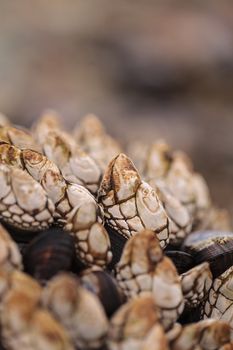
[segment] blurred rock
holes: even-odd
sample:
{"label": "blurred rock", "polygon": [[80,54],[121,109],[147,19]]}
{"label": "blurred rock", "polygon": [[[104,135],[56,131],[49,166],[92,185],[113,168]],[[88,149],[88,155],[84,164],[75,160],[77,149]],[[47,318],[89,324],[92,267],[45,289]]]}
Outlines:
{"label": "blurred rock", "polygon": [[54,108],[64,115],[67,128],[71,128],[82,115],[91,112],[100,115],[113,135],[118,136],[124,144],[130,138],[143,138],[149,140],[164,136],[173,146],[183,148],[193,157],[197,169],[205,174],[215,200],[219,206],[226,206],[232,210],[233,142],[232,134],[233,124],[233,4],[229,1],[208,0],[204,2],[177,0],[132,2],[128,0],[119,0],[115,3],[104,0],[91,1],[59,0],[55,2],[43,0],[32,2],[28,0],[14,1],[0,0],[0,111],[10,116],[14,122],[29,126],[44,108]]}

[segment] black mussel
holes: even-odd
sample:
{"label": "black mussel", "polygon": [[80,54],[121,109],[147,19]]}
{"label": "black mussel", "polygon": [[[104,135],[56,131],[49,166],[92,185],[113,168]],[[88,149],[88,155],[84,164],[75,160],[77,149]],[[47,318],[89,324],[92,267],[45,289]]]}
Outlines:
{"label": "black mussel", "polygon": [[202,319],[203,307],[204,306],[200,305],[194,309],[193,307],[192,309],[186,306],[185,307],[183,312],[177,321],[179,323],[183,325],[184,325],[200,321]]}
{"label": "black mussel", "polygon": [[22,256],[23,255],[24,255],[25,252],[27,248],[28,244],[29,243],[20,242],[18,243],[17,244],[17,245]]}
{"label": "black mussel", "polygon": [[214,278],[219,276],[230,267],[233,265],[233,232],[206,231],[198,231],[192,233],[184,240],[183,244],[182,249],[192,255],[196,265],[206,261],[209,262],[210,268]]}
{"label": "black mussel", "polygon": [[164,254],[171,259],[176,267],[179,274],[181,274],[187,271],[193,267],[194,265],[194,260],[191,254],[182,251],[174,250],[169,250],[165,249]]}
{"label": "black mussel", "polygon": [[61,229],[59,228],[52,228],[45,231],[38,236],[33,240],[29,244],[24,251],[23,260],[25,271],[31,275],[43,284],[48,280],[61,271],[67,271],[71,270],[75,260],[75,249],[74,242],[73,238]]}
{"label": "black mussel", "polygon": [[106,313],[110,317],[125,301],[125,297],[123,292],[115,279],[111,274],[107,272],[97,268],[98,269],[86,269],[79,275],[81,283],[84,287],[93,293],[98,297],[104,308]]}
{"label": "black mussel", "polygon": [[25,231],[19,228],[17,228],[5,222],[1,222],[2,226],[4,226],[8,232],[11,236],[14,241],[19,244],[26,244],[28,243],[36,237],[38,236],[39,232],[35,232]]}
{"label": "black mussel", "polygon": [[113,257],[111,262],[108,267],[109,270],[112,270],[119,261],[121,257],[124,246],[126,244],[127,240],[124,236],[118,233],[118,232],[108,225],[105,225],[105,229],[107,230],[110,240],[113,254]]}

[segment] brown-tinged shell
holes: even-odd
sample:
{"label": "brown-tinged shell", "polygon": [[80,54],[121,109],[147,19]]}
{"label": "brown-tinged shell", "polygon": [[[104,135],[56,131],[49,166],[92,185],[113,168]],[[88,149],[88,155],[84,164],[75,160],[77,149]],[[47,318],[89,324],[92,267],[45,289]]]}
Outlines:
{"label": "brown-tinged shell", "polygon": [[172,161],[173,154],[171,149],[169,145],[165,141],[161,139],[151,145],[137,141],[130,144],[128,151],[140,172],[147,180],[155,178],[157,179],[162,178],[166,175]]}
{"label": "brown-tinged shell", "polygon": [[110,136],[106,132],[103,125],[98,118],[94,115],[86,115],[83,119],[77,126],[74,133],[76,139],[78,143],[83,149],[86,152],[95,160],[103,171],[104,171],[106,167],[113,157],[114,157],[122,151],[120,145]]}
{"label": "brown-tinged shell", "polygon": [[43,283],[50,279],[60,271],[67,271],[71,270],[75,257],[75,251],[74,242],[71,236],[66,233],[61,229],[57,228],[53,228],[42,233],[33,240],[27,247],[24,252],[23,260],[25,271],[31,275],[35,278],[40,282]]}
{"label": "brown-tinged shell", "polygon": [[164,256],[158,240],[150,230],[144,230],[133,237],[127,242],[124,248],[122,256],[116,267],[116,276],[119,284],[128,297],[134,297],[138,294],[146,292],[152,292],[156,305],[160,308],[162,316],[162,323],[165,328],[166,329],[170,328],[182,312],[184,307],[184,301],[181,287],[181,283],[176,269],[171,260]]}
{"label": "brown-tinged shell", "polygon": [[208,188],[205,181],[201,175],[193,171],[192,163],[188,156],[182,152],[178,151],[174,151],[162,140],[161,140],[153,144],[142,147],[143,152],[136,147],[132,157],[139,166],[143,176],[148,181],[153,181],[162,180],[166,186],[176,198],[178,200],[188,209],[192,219],[196,222],[201,222],[204,220],[211,205],[211,202]]}
{"label": "brown-tinged shell", "polygon": [[60,117],[58,113],[53,110],[45,110],[40,117],[32,127],[32,133],[34,138],[38,144],[39,144],[42,148],[46,140],[48,133],[53,130],[58,130],[61,128]]}
{"label": "brown-tinged shell", "polygon": [[40,147],[33,138],[29,131],[18,127],[8,126],[9,125],[0,128],[0,142],[5,142],[10,144],[22,150],[25,149],[31,149],[37,151],[42,151]]}
{"label": "brown-tinged shell", "polygon": [[55,277],[49,281],[43,292],[42,301],[43,305],[50,310],[56,319],[63,325],[70,337],[74,345],[80,349],[97,349],[104,345],[106,338],[108,327],[108,322],[103,308],[97,297],[87,290],[80,286],[76,278],[68,274],[63,273]]}
{"label": "brown-tinged shell", "polygon": [[174,339],[170,341],[170,350],[200,350],[219,349],[226,344],[230,343],[230,328],[228,324],[222,321],[218,321],[211,319],[209,319],[185,326],[181,328]]}
{"label": "brown-tinged shell", "polygon": [[15,289],[10,290],[5,297],[2,304],[0,319],[1,325],[1,334],[4,346],[9,350],[24,349],[33,349],[42,350],[46,349],[51,350],[74,350],[65,331],[46,310],[42,310],[39,305],[37,299],[27,293],[28,292],[23,290],[21,285],[21,290]]}
{"label": "brown-tinged shell", "polygon": [[21,270],[22,268],[22,260],[21,255],[17,246],[8,233],[1,224],[0,227],[0,248],[1,246],[0,253],[0,268],[7,271],[11,271],[15,269],[17,269]]}
{"label": "brown-tinged shell", "polygon": [[142,181],[136,169],[130,159],[125,154],[120,154],[111,161],[104,175],[99,191],[98,201],[103,207],[107,224],[117,231],[127,239],[132,236],[137,232],[145,228],[153,230],[155,235],[157,235],[160,241],[161,246],[164,247],[169,243],[169,219],[154,189],[146,183]]}
{"label": "brown-tinged shell", "polygon": [[158,322],[157,324],[155,324],[148,334],[145,339],[142,343],[142,350],[152,350],[150,349],[157,350],[169,350],[169,347],[167,338],[165,333],[162,327]]}
{"label": "brown-tinged shell", "polygon": [[13,168],[4,165],[0,165],[0,179],[1,183],[0,194],[0,216],[3,221],[7,223],[23,230],[38,231],[46,228],[52,224],[53,220],[53,214],[55,209],[53,204],[40,184],[34,180],[31,176],[21,169]]}
{"label": "brown-tinged shell", "polygon": [[79,203],[71,212],[67,217],[67,221],[65,228],[74,238],[77,256],[85,266],[97,265],[104,268],[111,262],[112,256],[111,245],[108,234],[103,225],[102,224],[102,217],[100,209],[94,198],[80,185]]}
{"label": "brown-tinged shell", "polygon": [[[102,213],[95,199],[88,190],[83,187],[83,186],[65,181],[59,169],[54,162],[50,161],[47,157],[37,152],[29,150],[24,150],[22,153],[22,158],[26,169],[33,178],[39,181],[55,205],[56,208],[55,215],[59,223],[63,225],[67,223],[68,217],[72,218],[75,212],[85,205],[92,205],[94,209],[94,213],[90,212],[90,217],[97,216],[97,222],[102,222]],[[72,230],[72,225],[68,225],[66,229],[68,230]],[[70,226],[71,229],[67,228]]]}
{"label": "brown-tinged shell", "polygon": [[182,289],[185,300],[186,306],[190,308],[195,308],[205,301],[208,295],[210,289],[212,285],[213,279],[209,266],[210,265],[206,262],[201,264],[194,267],[185,273],[181,274],[181,281]]}
{"label": "brown-tinged shell", "polygon": [[57,165],[61,171],[64,178],[68,181],[82,185],[89,190],[91,193],[96,194],[102,177],[102,172],[96,161],[92,158],[80,148],[70,134],[64,132],[59,130],[54,130],[49,132],[45,141],[43,145],[44,154]]}
{"label": "brown-tinged shell", "polygon": [[23,166],[21,158],[21,150],[14,146],[10,144],[6,143],[0,143],[0,163],[3,164],[14,167],[23,169]]}
{"label": "brown-tinged shell", "polygon": [[127,350],[140,350],[142,347],[142,345],[146,338],[155,325],[159,324],[160,318],[160,313],[153,299],[152,295],[145,295],[143,296],[139,296],[123,305],[113,316],[111,320],[110,325],[108,337],[108,346],[110,350],[120,349]]}
{"label": "brown-tinged shell", "polygon": [[219,349],[221,350],[233,350],[233,342],[229,342],[231,343],[228,343],[224,345]]}
{"label": "brown-tinged shell", "polygon": [[160,199],[169,218],[169,229],[170,233],[169,240],[169,244],[175,247],[180,246],[185,237],[191,232],[192,226],[192,218],[186,207],[178,200],[166,186],[164,182],[160,180],[153,179],[148,182],[157,192]]}
{"label": "brown-tinged shell", "polygon": [[233,266],[232,266],[222,274],[213,280],[213,283],[204,306],[204,318],[211,318],[219,320],[220,319],[224,321],[229,322],[228,323],[232,331],[233,325],[233,319],[232,314],[233,316]]}
{"label": "brown-tinged shell", "polygon": [[86,269],[79,275],[80,279],[81,285],[88,290],[93,293],[98,297],[106,312],[107,316],[111,316],[125,301],[126,299],[124,294],[114,277],[111,274],[100,269]]}

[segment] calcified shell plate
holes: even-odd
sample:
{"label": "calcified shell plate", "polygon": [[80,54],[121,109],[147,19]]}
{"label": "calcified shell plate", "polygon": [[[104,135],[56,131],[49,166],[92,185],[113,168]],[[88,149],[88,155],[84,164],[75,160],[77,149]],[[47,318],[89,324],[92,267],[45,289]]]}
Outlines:
{"label": "calcified shell plate", "polygon": [[103,207],[107,223],[122,235],[127,238],[131,237],[137,232],[145,228],[153,230],[158,237],[160,241],[161,246],[164,247],[169,243],[169,219],[154,189],[141,179],[136,169],[130,159],[123,154],[119,154],[109,165],[104,175],[99,192],[99,202]]}
{"label": "calcified shell plate", "polygon": [[1,183],[0,194],[0,215],[2,220],[19,228],[25,230],[35,230],[35,231],[46,228],[53,222],[54,206],[52,202],[47,195],[39,183],[38,183],[24,171],[20,169],[10,168],[4,165],[0,165],[0,179]]}

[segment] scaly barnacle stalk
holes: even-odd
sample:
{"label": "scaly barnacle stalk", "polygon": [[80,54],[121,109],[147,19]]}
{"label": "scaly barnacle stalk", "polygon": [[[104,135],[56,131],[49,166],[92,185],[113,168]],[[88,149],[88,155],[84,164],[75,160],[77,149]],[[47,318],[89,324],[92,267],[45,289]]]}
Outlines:
{"label": "scaly barnacle stalk", "polygon": [[169,219],[159,199],[155,190],[149,185],[146,182],[142,181],[136,169],[130,159],[125,154],[120,154],[111,161],[105,173],[99,190],[98,201],[102,205],[106,219],[107,224],[117,231],[127,239],[143,229],[151,229],[159,239],[160,243],[163,248],[169,243]]}
{"label": "scaly barnacle stalk", "polygon": [[65,181],[60,171],[54,163],[41,154],[29,150],[21,152],[25,167],[30,174],[40,182],[54,203],[59,216],[59,221],[63,222],[65,228],[75,239],[76,247],[76,251],[78,255],[85,264],[95,264],[105,267],[111,260],[112,256],[108,234],[102,225],[103,220],[103,216],[100,208],[96,201],[89,191],[82,186]]}
{"label": "scaly barnacle stalk", "polygon": [[[31,182],[35,180],[39,182],[38,186],[42,186],[48,197],[53,203],[55,207],[54,218],[68,230],[75,239],[77,256],[87,265],[96,264],[105,267],[111,260],[112,256],[108,234],[102,225],[103,217],[101,209],[94,198],[89,191],[82,186],[68,182],[63,177],[58,167],[44,155],[32,150],[20,150],[13,146],[3,143],[0,147],[2,150],[2,161],[10,165],[18,167],[18,163],[25,171],[20,170],[29,178]],[[7,221],[18,226],[25,227],[19,223],[11,222],[11,215]],[[31,200],[34,200],[34,195],[33,191],[30,195]],[[0,215],[4,216],[5,210]],[[31,177],[25,172],[26,170],[31,176]]]}
{"label": "scaly barnacle stalk", "polygon": [[160,310],[161,314],[161,322],[165,329],[169,329],[181,314],[184,307],[184,301],[180,278],[174,265],[168,257],[164,256],[158,240],[150,230],[145,230],[140,232],[129,240],[126,244],[123,251],[122,256],[119,262],[116,266],[116,277],[120,286],[128,297],[134,297],[139,294],[150,292],[152,293],[156,304]]}
{"label": "scaly barnacle stalk", "polygon": [[26,172],[21,169],[13,168],[2,164],[0,167],[0,180],[1,184],[0,191],[0,216],[3,221],[24,230],[37,231],[47,228],[53,222],[54,206],[47,194],[40,184],[36,181]]}
{"label": "scaly barnacle stalk", "polygon": [[42,300],[43,305],[51,311],[54,316],[63,326],[66,330],[75,346],[82,350],[87,350],[98,349],[105,344],[108,327],[108,322],[104,310],[97,297],[82,287],[81,286],[76,278],[71,275],[63,273],[51,279],[43,291]]}
{"label": "scaly barnacle stalk", "polygon": [[74,134],[77,141],[80,146],[96,161],[104,172],[108,164],[112,159],[114,157],[122,151],[120,145],[110,136],[106,132],[104,127],[98,118],[94,115],[91,114],[84,117],[80,124],[77,124]]}
{"label": "scaly barnacle stalk", "polygon": [[231,334],[233,334],[233,317],[232,319],[233,311],[233,266],[232,266],[219,276],[213,280],[213,284],[209,292],[208,297],[204,306],[204,318],[212,318],[218,320],[222,320],[227,322],[231,328]]}
{"label": "scaly barnacle stalk", "polygon": [[169,224],[170,235],[170,239],[169,243],[173,246],[179,246],[182,242],[185,237],[191,232],[192,228],[192,219],[187,209],[172,193],[166,186],[163,182],[158,180],[152,179],[148,183],[156,190],[166,212],[169,218],[170,226]]}
{"label": "scaly barnacle stalk", "polygon": [[211,272],[209,266],[208,262],[206,262],[201,264],[194,267],[181,275],[181,281],[182,289],[185,300],[185,304],[190,308],[194,308],[198,306],[205,301],[207,297],[213,281],[213,277]]}

